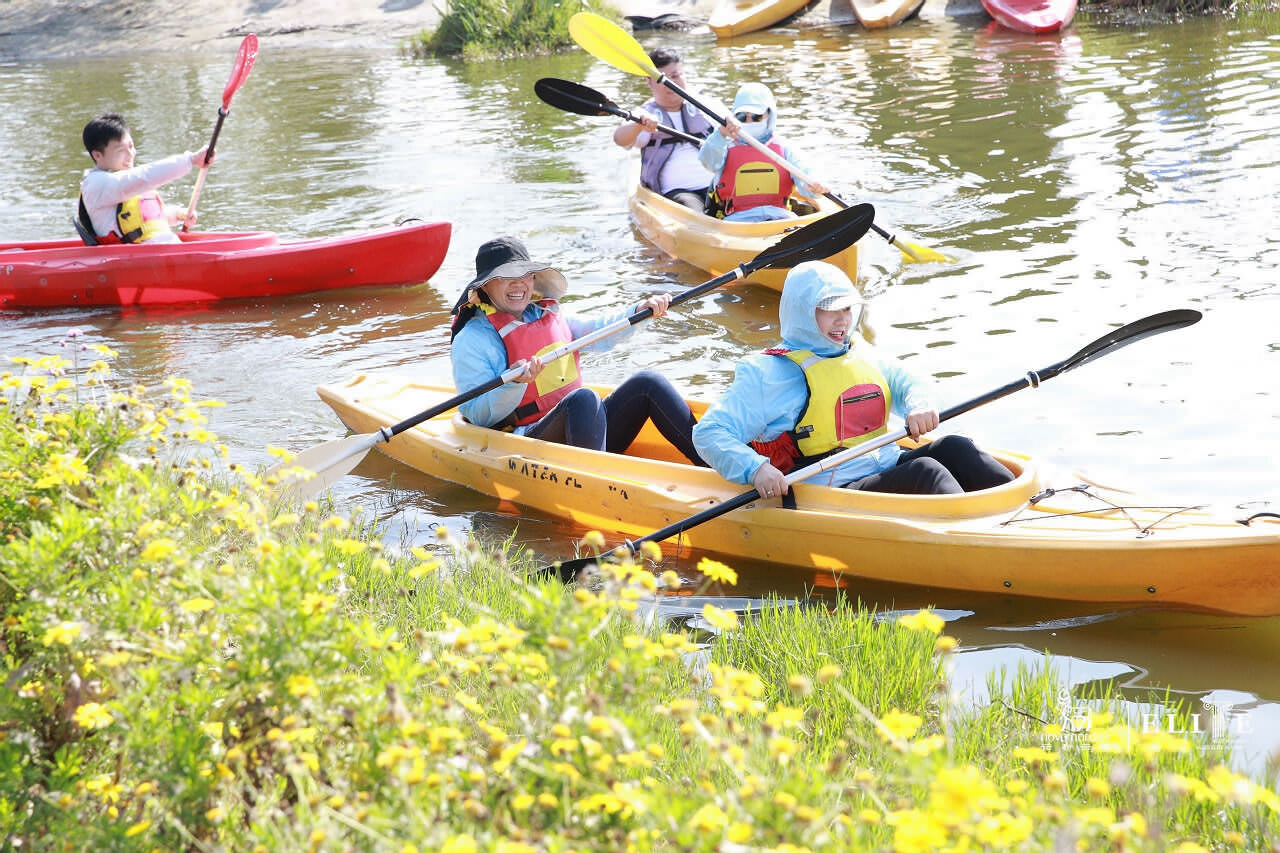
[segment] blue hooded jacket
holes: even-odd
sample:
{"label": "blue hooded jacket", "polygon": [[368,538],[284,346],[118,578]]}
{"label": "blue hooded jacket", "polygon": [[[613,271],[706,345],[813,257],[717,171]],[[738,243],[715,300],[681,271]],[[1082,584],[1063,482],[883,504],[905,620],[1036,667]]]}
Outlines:
{"label": "blue hooded jacket", "polygon": [[[701,457],[727,480],[748,485],[767,457],[756,452],[747,442],[773,440],[796,425],[807,401],[807,386],[802,369],[789,359],[758,352],[739,361],[731,388],[701,418],[693,430],[694,443]],[[780,301],[779,314],[783,347],[794,350],[809,350],[824,356],[838,356],[848,349],[821,334],[814,313],[819,302],[833,296],[852,293],[855,303],[862,301],[847,276],[833,265],[819,261],[797,265],[787,276]],[[934,408],[926,387],[897,360],[884,360],[851,329],[851,342],[862,357],[878,366],[890,387],[893,414],[903,418],[909,414]],[[892,444],[856,457],[811,481],[839,487],[895,466],[901,451]]]}

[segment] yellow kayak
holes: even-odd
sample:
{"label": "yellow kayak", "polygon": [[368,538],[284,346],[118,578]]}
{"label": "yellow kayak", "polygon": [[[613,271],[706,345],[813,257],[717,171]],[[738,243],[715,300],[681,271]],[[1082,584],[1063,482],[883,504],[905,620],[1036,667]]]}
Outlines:
{"label": "yellow kayak", "polygon": [[[642,186],[637,181],[628,202],[633,223],[642,236],[668,255],[718,276],[753,258],[790,231],[811,224],[841,208],[824,198],[817,213],[797,218],[756,223],[728,222],[692,210]],[[853,282],[857,282],[858,249],[856,243],[825,260],[843,270]],[[746,280],[781,290],[787,269],[764,269],[752,273]]]}
{"label": "yellow kayak", "polygon": [[855,16],[864,27],[874,29],[894,26],[916,15],[924,4],[924,0],[853,0],[852,5]]}
{"label": "yellow kayak", "polygon": [[[1155,506],[1128,493],[1073,481],[1049,488],[1040,465],[1022,454],[996,453],[1017,477],[1002,487],[963,495],[913,496],[850,491],[807,481],[794,486],[797,509],[783,509],[778,501],[758,501],[687,530],[680,546],[794,567],[828,583],[834,574],[936,587],[1075,601],[1141,604],[1247,615],[1280,615],[1280,519],[1262,515],[1243,525],[1237,518],[1190,506]],[[528,506],[611,536],[643,536],[742,494],[747,487],[725,481],[710,470],[689,465],[648,426],[625,456],[584,450],[473,426],[451,411],[376,445],[386,454],[428,474],[518,505]],[[455,390],[402,378],[361,376],[341,385],[320,386],[318,394],[357,433],[374,432],[448,400]],[[691,403],[699,415],[706,404]]]}
{"label": "yellow kayak", "polygon": [[707,24],[719,38],[728,38],[767,28],[800,11],[808,4],[809,0],[721,0],[713,9]]}

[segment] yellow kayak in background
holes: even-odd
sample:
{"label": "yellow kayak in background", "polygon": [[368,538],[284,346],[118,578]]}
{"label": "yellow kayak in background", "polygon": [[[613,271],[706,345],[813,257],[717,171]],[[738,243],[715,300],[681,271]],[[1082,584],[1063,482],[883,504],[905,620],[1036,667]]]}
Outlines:
{"label": "yellow kayak in background", "polygon": [[[817,213],[795,218],[754,223],[725,221],[699,212],[671,200],[642,186],[636,182],[629,200],[629,208],[633,223],[642,236],[669,256],[687,263],[718,276],[753,258],[771,246],[785,234],[810,224],[840,209],[836,204],[824,199]],[[825,259],[845,272],[853,282],[857,283],[858,249],[856,243]],[[787,269],[763,269],[753,273],[745,280],[781,290]]]}
{"label": "yellow kayak in background", "polygon": [[[808,481],[795,485],[796,510],[763,499],[684,531],[679,546],[789,566],[828,583],[831,575],[1061,600],[1149,605],[1247,615],[1280,615],[1280,519],[1260,516],[1243,525],[1241,520],[1198,507],[1157,505],[1122,491],[1073,482],[1051,484],[1035,459],[1013,453],[996,453],[1016,478],[997,488],[960,495],[915,496],[851,491]],[[713,471],[689,465],[649,425],[625,455],[585,450],[473,426],[451,411],[376,445],[386,454],[428,474],[514,504],[526,506],[607,535],[643,536],[744,493],[746,487],[725,481]],[[453,397],[455,389],[415,382],[403,377],[359,377],[344,384],[321,386],[317,392],[351,430],[368,433],[396,423]],[[696,414],[705,411],[704,403],[690,402]]]}
{"label": "yellow kayak in background", "polygon": [[804,9],[810,0],[721,0],[713,9],[707,24],[719,38],[728,38],[767,28]]}
{"label": "yellow kayak in background", "polygon": [[883,28],[894,26],[916,15],[924,4],[924,0],[852,0],[851,4],[855,15],[862,26],[872,29]]}

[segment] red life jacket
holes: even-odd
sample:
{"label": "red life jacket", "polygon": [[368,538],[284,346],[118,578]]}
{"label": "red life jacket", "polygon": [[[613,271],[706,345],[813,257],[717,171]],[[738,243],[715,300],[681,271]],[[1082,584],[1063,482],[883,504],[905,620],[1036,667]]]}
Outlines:
{"label": "red life jacket", "polygon": [[[788,172],[747,144],[734,144],[728,149],[725,162],[715,189],[715,197],[723,205],[724,215],[765,205],[786,208],[795,183]],[[766,146],[780,157],[785,156],[779,142],[769,142]]]}
{"label": "red life jacket", "polygon": [[[508,366],[532,356],[543,354],[572,341],[573,336],[566,321],[559,315],[557,300],[545,299],[535,303],[544,309],[543,315],[533,322],[525,322],[509,313],[499,311],[487,303],[479,306],[501,338],[506,352]],[[548,363],[534,381],[527,384],[524,395],[515,410],[495,427],[521,426],[536,422],[568,394],[582,386],[579,370],[579,353],[575,352],[569,357],[563,357]]]}

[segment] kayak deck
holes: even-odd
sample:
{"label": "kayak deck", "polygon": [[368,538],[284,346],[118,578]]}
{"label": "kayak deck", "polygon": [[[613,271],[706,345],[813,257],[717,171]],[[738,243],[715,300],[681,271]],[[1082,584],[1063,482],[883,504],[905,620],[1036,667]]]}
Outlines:
{"label": "kayak deck", "polygon": [[[859,492],[807,482],[795,485],[797,509],[783,509],[778,501],[761,500],[684,532],[679,545],[790,566],[822,578],[834,574],[937,587],[1066,600],[1156,605],[1251,615],[1280,615],[1280,523],[1260,518],[1250,526],[1200,508],[1135,503],[1133,496],[1096,487],[1049,490],[1039,465],[1026,456],[999,452],[998,457],[1017,477],[999,488],[961,495],[913,496]],[[650,533],[741,494],[747,487],[725,481],[712,471],[688,465],[648,426],[625,456],[584,450],[472,426],[455,413],[446,413],[377,446],[386,454],[428,474],[514,504],[532,507],[586,528],[630,536]],[[320,386],[318,393],[355,432],[373,432],[447,400],[455,391],[396,378],[359,377],[342,385]]]}
{"label": "kayak deck", "polygon": [[182,234],[182,243],[86,246],[74,240],[21,244],[0,244],[0,308],[36,308],[81,306],[145,306],[210,302],[238,298],[261,298],[347,287],[420,283],[430,278],[443,262],[451,236],[451,225],[445,221],[413,224],[342,236],[283,241],[271,232],[206,233]]}
{"label": "kayak deck", "polygon": [[[817,213],[795,218],[762,222],[729,222],[701,213],[671,200],[642,186],[636,182],[629,200],[629,207],[633,223],[642,236],[668,256],[719,276],[752,259],[792,231],[814,223],[840,209],[825,198]],[[857,283],[858,249],[856,243],[824,260],[842,269],[853,282]],[[781,291],[788,269],[758,269],[745,280]]]}
{"label": "kayak deck", "polygon": [[720,38],[729,38],[767,28],[803,10],[811,0],[722,0],[714,7],[708,20],[708,27]]}

